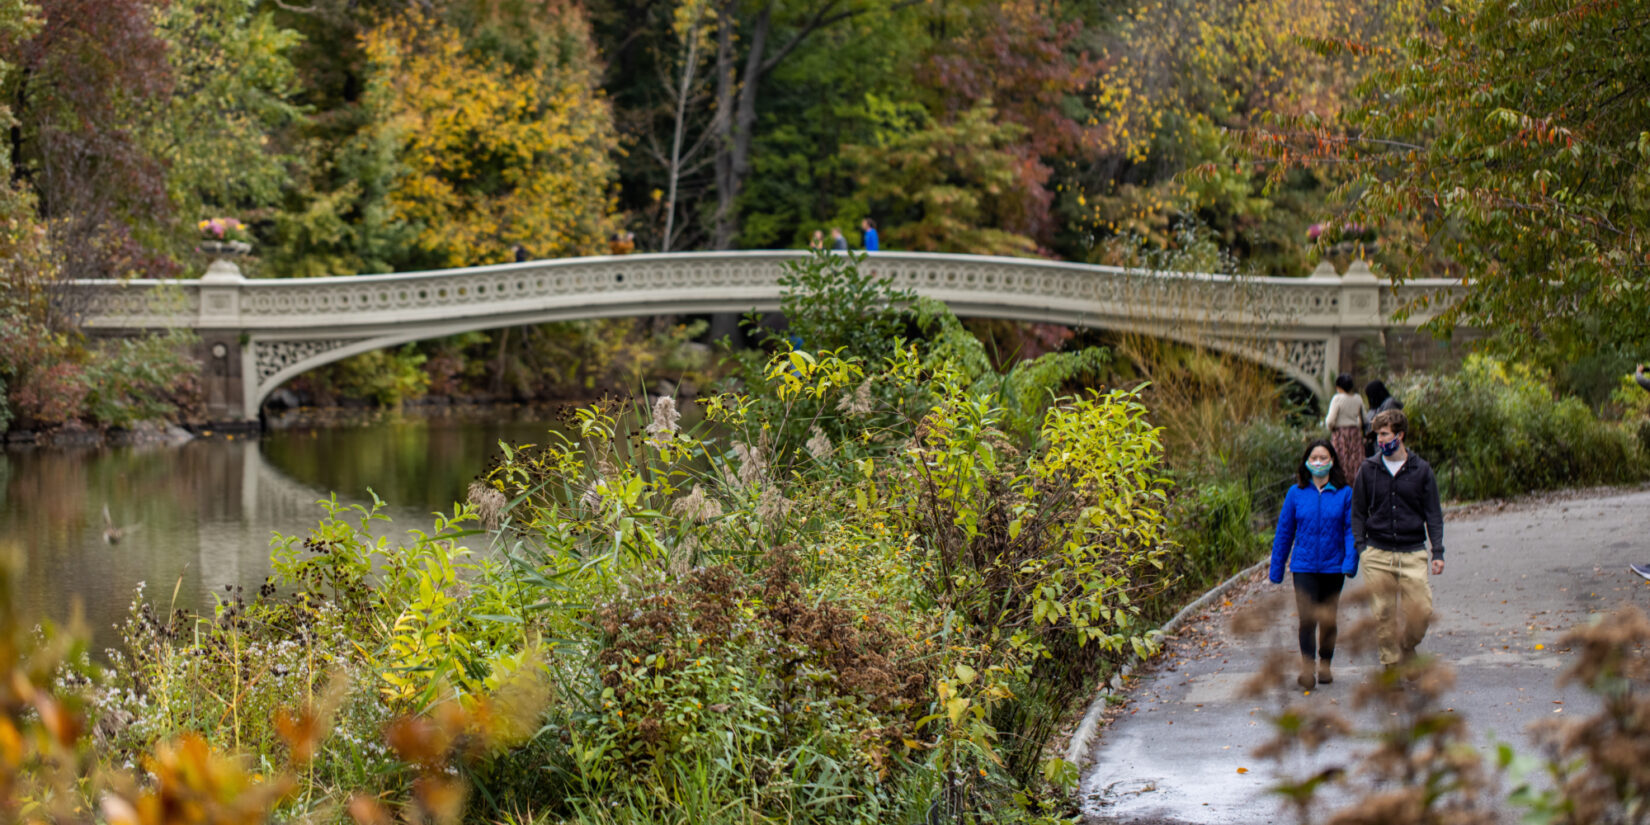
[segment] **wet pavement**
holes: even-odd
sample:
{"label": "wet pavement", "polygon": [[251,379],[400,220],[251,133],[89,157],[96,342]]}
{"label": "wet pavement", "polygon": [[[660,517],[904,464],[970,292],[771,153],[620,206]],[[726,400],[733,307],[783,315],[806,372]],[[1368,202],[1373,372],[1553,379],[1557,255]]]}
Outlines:
{"label": "wet pavement", "polygon": [[[1479,507],[1452,513],[1446,520],[1447,570],[1434,579],[1435,620],[1421,650],[1445,660],[1456,672],[1455,686],[1443,696],[1443,706],[1463,715],[1481,748],[1504,742],[1533,754],[1525,729],[1536,720],[1593,711],[1597,705],[1579,688],[1557,689],[1554,682],[1573,654],[1558,642],[1568,629],[1625,602],[1650,610],[1650,584],[1627,570],[1628,563],[1650,561],[1650,491],[1563,494],[1502,506]],[[1240,699],[1240,687],[1260,670],[1271,649],[1295,650],[1293,599],[1260,637],[1236,637],[1229,626],[1232,614],[1273,594],[1290,594],[1288,583],[1271,586],[1263,573],[1187,624],[1160,657],[1142,670],[1096,742],[1080,793],[1089,824],[1295,822],[1266,791],[1281,775],[1277,764],[1253,756],[1254,747],[1271,736],[1270,715],[1280,707],[1278,699]],[[1287,700],[1334,705],[1362,728],[1379,723],[1349,708],[1352,689],[1377,668],[1374,650],[1348,655],[1344,645],[1335,665],[1335,682],[1306,693],[1292,689]],[[1285,763],[1289,776],[1306,776],[1334,766],[1349,766],[1365,744],[1339,741],[1314,756]],[[1357,618],[1342,612],[1342,632]],[[1349,801],[1328,797],[1332,808]]]}

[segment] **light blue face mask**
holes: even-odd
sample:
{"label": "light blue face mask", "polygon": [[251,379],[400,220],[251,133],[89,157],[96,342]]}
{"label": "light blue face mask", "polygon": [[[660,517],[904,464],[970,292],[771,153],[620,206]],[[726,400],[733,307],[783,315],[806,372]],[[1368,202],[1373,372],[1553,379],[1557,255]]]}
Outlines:
{"label": "light blue face mask", "polygon": [[1316,464],[1309,461],[1304,464],[1313,477],[1320,478],[1329,475],[1333,465],[1332,462],[1326,462],[1322,464]]}

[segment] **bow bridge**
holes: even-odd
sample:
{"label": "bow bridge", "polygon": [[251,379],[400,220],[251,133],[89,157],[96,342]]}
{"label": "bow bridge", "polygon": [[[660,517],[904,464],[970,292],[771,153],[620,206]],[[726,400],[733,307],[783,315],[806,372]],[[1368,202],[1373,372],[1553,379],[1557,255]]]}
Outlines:
{"label": "bow bridge", "polygon": [[[262,401],[293,376],[357,353],[476,330],[558,321],[610,317],[778,310],[784,265],[810,254],[797,251],[733,251],[572,258],[427,272],[297,279],[246,279],[232,262],[216,260],[200,280],[76,281],[70,286],[70,304],[89,333],[114,335],[185,326],[198,332],[209,415],[218,422],[255,421]],[[1392,331],[1412,331],[1461,288],[1452,280],[1414,280],[1394,289],[1356,261],[1343,277],[1324,264],[1310,278],[1260,278],[1137,270],[1029,259],[925,253],[882,252],[868,254],[860,265],[903,289],[945,302],[957,315],[1100,328],[1209,346],[1271,367],[1324,397],[1355,342]]]}

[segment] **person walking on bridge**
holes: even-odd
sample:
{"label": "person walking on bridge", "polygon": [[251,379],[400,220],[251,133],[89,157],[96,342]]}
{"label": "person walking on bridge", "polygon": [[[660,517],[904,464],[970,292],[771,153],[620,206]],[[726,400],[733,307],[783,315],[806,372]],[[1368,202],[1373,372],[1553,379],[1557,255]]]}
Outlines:
{"label": "person walking on bridge", "polygon": [[1335,380],[1337,391],[1331,400],[1325,420],[1340,466],[1355,473],[1365,457],[1363,443],[1366,406],[1362,397],[1355,391],[1351,373],[1342,373]]}
{"label": "person walking on bridge", "polygon": [[1386,409],[1373,417],[1377,454],[1362,462],[1353,485],[1351,525],[1360,568],[1364,571],[1375,621],[1381,666],[1391,668],[1410,662],[1426,633],[1434,609],[1426,550],[1430,541],[1430,574],[1441,575],[1445,570],[1442,511],[1435,477],[1429,464],[1406,448],[1407,418],[1400,409]]}
{"label": "person walking on bridge", "polygon": [[1282,583],[1286,565],[1292,575],[1298,613],[1301,668],[1297,683],[1307,691],[1319,684],[1330,684],[1333,680],[1331,666],[1338,634],[1338,602],[1346,578],[1357,575],[1358,556],[1355,552],[1350,519],[1353,488],[1349,486],[1340,460],[1329,440],[1319,439],[1310,443],[1296,468],[1297,485],[1288,490],[1281,509],[1273,544],[1269,576],[1271,583]]}
{"label": "person walking on bridge", "polygon": [[861,225],[864,249],[868,252],[875,252],[880,250],[880,241],[877,229],[874,221],[869,218],[862,219]]}

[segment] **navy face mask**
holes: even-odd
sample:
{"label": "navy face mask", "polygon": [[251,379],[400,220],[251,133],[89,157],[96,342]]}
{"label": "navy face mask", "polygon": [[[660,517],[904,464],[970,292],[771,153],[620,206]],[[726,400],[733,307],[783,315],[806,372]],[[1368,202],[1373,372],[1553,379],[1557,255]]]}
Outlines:
{"label": "navy face mask", "polygon": [[1401,435],[1387,442],[1378,444],[1379,449],[1383,457],[1390,457],[1398,450],[1401,445]]}

